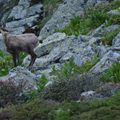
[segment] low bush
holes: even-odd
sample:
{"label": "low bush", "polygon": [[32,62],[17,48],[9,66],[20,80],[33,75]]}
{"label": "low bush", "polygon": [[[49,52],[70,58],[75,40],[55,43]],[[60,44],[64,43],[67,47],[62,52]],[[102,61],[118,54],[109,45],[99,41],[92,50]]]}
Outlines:
{"label": "low bush", "polygon": [[102,100],[96,100],[88,102],[69,102],[59,103],[43,101],[38,99],[35,99],[29,102],[25,103],[21,105],[14,106],[6,108],[2,110],[0,110],[0,118],[6,117],[6,116],[11,120],[80,120],[78,119],[85,120],[119,120],[120,118],[120,103],[119,105],[120,99],[120,92],[118,92],[118,93],[110,98],[109,98]]}
{"label": "low bush", "polygon": [[66,80],[67,79],[63,79],[56,81],[54,81],[52,85],[48,86],[44,91],[43,94],[43,98],[46,99],[50,99],[61,102],[63,101],[70,100],[79,100],[81,93],[85,91],[94,90],[99,87],[100,83],[100,76],[95,76],[91,74],[85,74],[83,75],[74,75],[70,77]]}
{"label": "low bush", "polygon": [[6,80],[8,81],[0,81],[0,107],[4,107],[8,105],[19,103],[21,101],[22,103],[23,99],[22,92],[22,87],[21,86],[17,86],[14,84],[15,83],[10,80]]}
{"label": "low bush", "polygon": [[34,99],[38,96],[40,96],[44,89],[46,84],[47,84],[48,81],[45,75],[42,75],[38,80],[36,83],[36,90],[33,90],[25,94],[26,98],[27,101],[28,99],[28,101],[32,99]]}

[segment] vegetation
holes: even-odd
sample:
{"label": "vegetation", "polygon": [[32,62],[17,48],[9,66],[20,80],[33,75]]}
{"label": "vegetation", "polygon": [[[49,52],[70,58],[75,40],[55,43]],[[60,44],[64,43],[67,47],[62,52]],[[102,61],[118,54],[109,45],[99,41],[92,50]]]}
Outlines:
{"label": "vegetation", "polygon": [[73,59],[71,59],[64,64],[60,70],[56,69],[53,65],[53,69],[51,73],[51,74],[56,76],[58,80],[59,78],[60,80],[65,79],[70,79],[68,78],[74,75],[84,73],[89,71],[96,63],[97,61],[98,63],[98,58],[99,57],[95,56],[90,60],[89,60],[84,63],[82,64],[84,65],[78,66],[75,64]]}
{"label": "vegetation", "polygon": [[3,107],[13,104],[15,104],[19,103],[23,101],[23,96],[22,95],[23,91],[22,90],[22,86],[16,86],[14,82],[10,79],[11,80],[5,81],[0,81],[0,108]]}
{"label": "vegetation", "polygon": [[[75,100],[79,100],[80,96],[82,92],[87,91],[92,89],[93,90],[99,87],[100,83],[100,76],[96,76],[91,74],[86,74],[82,75],[74,75],[70,77],[66,80],[67,79],[62,79],[58,81],[54,81],[49,87],[45,88],[44,92],[43,92],[42,96],[44,99],[53,100],[61,102],[68,100],[68,101]],[[91,86],[90,84],[91,82]]]}
{"label": "vegetation", "polygon": [[3,76],[9,73],[8,72],[12,67],[12,63],[13,65],[12,60],[11,56],[6,53],[2,51],[0,51],[0,76]]}
{"label": "vegetation", "polygon": [[101,12],[102,11],[93,10],[93,12],[91,12],[89,16],[83,18],[77,17],[73,17],[75,18],[71,19],[70,24],[64,27],[66,28],[63,29],[58,31],[66,33],[68,35],[74,35],[78,36],[78,35],[82,34],[84,35],[88,33],[95,28],[104,23],[107,18],[108,20],[108,15],[104,13],[104,10],[102,14]]}
{"label": "vegetation", "polygon": [[112,43],[112,42],[116,35],[120,32],[120,28],[118,28],[109,32],[103,33],[102,43],[105,45],[110,45],[111,47]]}
{"label": "vegetation", "polygon": [[114,119],[115,120],[119,120],[120,118],[120,103],[119,105],[120,99],[120,91],[113,96],[110,98],[109,98],[102,100],[98,100],[87,102],[66,102],[58,104],[53,101],[47,103],[47,101],[43,101],[38,99],[33,100],[27,103],[25,103],[21,105],[14,106],[10,108],[9,107],[3,110],[1,110],[0,114],[0,118],[2,118],[4,113],[4,115],[4,119],[8,114],[5,114],[6,113],[12,114],[8,116],[10,116],[11,120],[67,120],[65,119],[72,120],[79,120],[77,119],[86,120],[110,120]]}
{"label": "vegetation", "polygon": [[75,35],[77,36],[81,34],[87,34],[91,31],[107,21],[107,26],[111,25],[112,24],[120,24],[120,15],[113,15],[111,18],[109,17],[107,12],[111,10],[112,9],[116,9],[120,7],[120,1],[118,0],[116,1],[111,1],[111,3],[106,5],[104,5],[102,4],[93,8],[87,9],[84,16],[82,17],[78,17],[78,16],[71,19],[70,23],[61,30],[58,30],[58,31],[66,33],[68,35]]}
{"label": "vegetation", "polygon": [[102,80],[106,82],[112,82],[116,83],[120,82],[120,62],[117,62],[113,64],[106,72],[103,76]]}
{"label": "vegetation", "polygon": [[[13,63],[11,55],[7,53],[0,50],[0,76],[3,76],[8,74],[9,70],[13,67]],[[25,53],[21,53],[20,56],[20,61],[19,65],[22,63],[23,59],[24,57],[25,59],[26,55]]]}

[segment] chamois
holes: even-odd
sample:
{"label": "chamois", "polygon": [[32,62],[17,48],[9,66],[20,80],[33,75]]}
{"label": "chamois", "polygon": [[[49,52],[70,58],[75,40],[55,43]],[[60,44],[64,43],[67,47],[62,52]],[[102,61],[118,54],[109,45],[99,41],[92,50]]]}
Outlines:
{"label": "chamois", "polygon": [[31,60],[29,66],[28,66],[29,68],[32,67],[37,57],[37,56],[34,51],[34,49],[37,45],[38,41],[38,39],[36,35],[32,33],[28,33],[17,35],[10,34],[8,31],[2,28],[0,28],[0,30],[2,34],[7,50],[12,56],[13,58],[14,67],[18,66],[17,65],[16,62],[19,62],[19,56],[20,52],[25,52],[29,54],[30,54],[31,58]]}

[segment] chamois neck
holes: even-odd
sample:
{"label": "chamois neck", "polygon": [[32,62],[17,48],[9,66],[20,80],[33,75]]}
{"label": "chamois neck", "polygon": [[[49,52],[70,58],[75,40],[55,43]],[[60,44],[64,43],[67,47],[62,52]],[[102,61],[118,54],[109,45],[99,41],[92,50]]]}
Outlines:
{"label": "chamois neck", "polygon": [[1,30],[0,30],[2,34],[5,44],[7,44],[7,36],[10,34],[8,32]]}

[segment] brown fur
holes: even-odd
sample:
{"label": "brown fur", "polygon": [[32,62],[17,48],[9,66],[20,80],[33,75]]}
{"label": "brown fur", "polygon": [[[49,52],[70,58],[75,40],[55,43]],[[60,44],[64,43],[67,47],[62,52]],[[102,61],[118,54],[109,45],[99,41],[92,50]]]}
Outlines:
{"label": "brown fur", "polygon": [[30,66],[28,67],[33,66],[34,63],[37,57],[37,56],[34,51],[34,49],[36,46],[38,42],[38,39],[36,35],[32,33],[28,33],[19,35],[13,35],[8,32],[9,31],[3,31],[5,30],[1,29],[0,30],[3,36],[5,43],[5,44],[7,48],[7,50],[13,57],[14,66],[16,66],[16,61],[17,59],[19,63],[19,56],[20,52],[25,52],[31,55],[31,61],[29,65]]}

